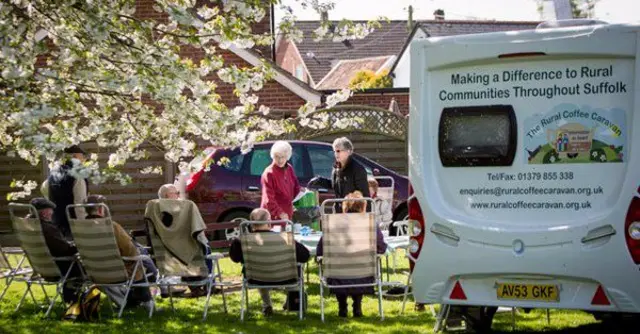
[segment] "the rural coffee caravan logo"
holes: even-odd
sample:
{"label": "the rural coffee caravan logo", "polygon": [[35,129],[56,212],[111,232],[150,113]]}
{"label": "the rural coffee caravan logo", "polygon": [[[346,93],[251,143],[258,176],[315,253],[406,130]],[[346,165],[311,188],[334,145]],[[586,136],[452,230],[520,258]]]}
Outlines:
{"label": "the rural coffee caravan logo", "polygon": [[528,164],[584,163],[624,162],[625,157],[626,130],[624,110],[618,109],[593,109],[587,106],[579,106],[572,104],[560,104],[547,113],[535,115],[525,120],[524,140]]}

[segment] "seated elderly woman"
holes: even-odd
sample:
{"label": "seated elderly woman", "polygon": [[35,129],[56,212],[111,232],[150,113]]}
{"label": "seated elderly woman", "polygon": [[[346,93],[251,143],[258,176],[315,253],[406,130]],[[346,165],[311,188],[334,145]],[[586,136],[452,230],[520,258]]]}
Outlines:
{"label": "seated elderly woman", "polygon": [[[338,288],[333,288],[332,291],[334,293],[339,304],[339,317],[347,317],[348,312],[347,297],[351,296],[353,303],[353,317],[363,317],[361,303],[364,294],[373,294],[373,286],[368,287]],[[355,191],[346,195],[345,200],[342,204],[342,212],[347,213],[358,213],[366,212],[366,202],[361,192]],[[362,277],[364,278],[348,279],[327,278],[327,283],[331,285],[352,285],[373,283],[374,277]],[[384,238],[379,228],[376,226],[377,241],[376,250],[377,254],[385,254],[388,245],[384,242]],[[323,256],[323,242],[321,237],[318,244],[317,251],[317,256]]]}

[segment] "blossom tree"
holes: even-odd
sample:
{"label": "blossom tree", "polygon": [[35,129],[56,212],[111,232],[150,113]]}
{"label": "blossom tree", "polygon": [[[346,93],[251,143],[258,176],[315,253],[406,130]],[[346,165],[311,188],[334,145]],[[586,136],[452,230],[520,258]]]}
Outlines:
{"label": "blossom tree", "polygon": [[[291,9],[283,6],[281,0],[205,1],[185,0],[156,0],[153,7],[162,19],[144,19],[136,14],[136,0],[57,0],[8,0],[0,3],[0,153],[18,156],[36,165],[44,158],[46,163],[54,164],[66,146],[91,141],[112,151],[106,166],[100,166],[95,155],[75,168],[75,172],[98,183],[114,178],[125,184],[129,179],[118,170],[128,161],[148,157],[147,146],[166,152],[165,158],[173,162],[194,155],[197,140],[202,139],[221,146],[240,145],[248,151],[255,140],[296,130],[294,123],[268,116],[270,107],[261,104],[256,94],[275,74],[268,62],[242,68],[225,63],[221,50],[231,47],[250,48],[274,44],[274,36],[252,32],[252,26],[263,20],[271,5],[282,6],[286,12],[277,30],[288,39],[300,40],[303,34],[294,26],[295,16]],[[328,38],[338,40],[362,38],[375,28],[377,23],[355,24],[345,20],[331,33],[323,23],[315,33],[313,39]],[[312,118],[316,105],[306,104],[300,107],[297,124],[305,126],[327,126],[326,118]],[[239,102],[235,108],[223,104],[215,90],[221,82],[233,85]],[[12,185],[23,189],[10,195],[12,200],[27,195],[35,186],[34,181],[22,180]],[[332,2],[317,0],[296,0],[320,12],[332,8]],[[198,62],[179,56],[186,47],[204,50],[204,57]],[[326,108],[350,98],[351,92],[344,89],[327,98]],[[158,167],[149,166],[145,172],[158,172]]]}

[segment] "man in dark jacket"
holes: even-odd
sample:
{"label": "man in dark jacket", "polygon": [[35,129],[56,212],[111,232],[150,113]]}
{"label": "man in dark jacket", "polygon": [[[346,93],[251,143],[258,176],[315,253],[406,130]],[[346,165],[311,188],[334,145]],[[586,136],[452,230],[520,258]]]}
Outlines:
{"label": "man in dark jacket", "polygon": [[[56,205],[45,198],[35,198],[30,201],[38,212],[39,217],[44,238],[50,253],[54,257],[70,257],[76,255],[77,249],[73,243],[67,240],[53,220],[53,216]],[[77,300],[77,288],[70,283],[66,283],[63,287],[63,298],[66,303],[71,303]],[[55,261],[62,275],[66,274],[71,264],[71,261]],[[82,272],[80,268],[80,263],[75,263],[69,275],[69,278],[75,278],[82,277]]]}
{"label": "man in dark jacket", "polygon": [[[73,204],[84,204],[87,198],[88,192],[88,181],[85,179],[79,179],[70,174],[74,165],[84,162],[85,158],[85,152],[78,145],[74,145],[64,150],[68,156],[67,160],[61,165],[53,169],[50,175],[42,186],[42,191],[48,199],[56,204],[56,208],[54,211],[54,220],[65,237],[70,240],[72,239],[68,221],[65,210],[68,205]],[[70,212],[72,218],[83,218],[87,215],[82,208],[78,208]]]}
{"label": "man in dark jacket", "polygon": [[[238,263],[244,263],[241,241],[238,239],[234,239],[230,247],[229,254],[232,261]],[[262,311],[265,316],[269,316],[273,314],[273,308],[271,304],[270,293],[268,289],[259,289],[263,303],[263,307]],[[305,263],[309,260],[310,256],[309,250],[303,245],[296,241],[296,259],[298,263]],[[249,219],[252,221],[270,221],[270,213],[265,209],[259,208],[252,211]],[[271,228],[269,224],[265,224],[261,225],[253,225],[253,232],[260,233],[272,233],[270,229]],[[274,282],[251,282],[257,285],[274,285]],[[299,272],[298,275],[302,275],[304,273]],[[275,283],[276,286],[279,283]]]}
{"label": "man in dark jacket", "polygon": [[[337,199],[343,198],[348,194],[358,191],[366,198],[370,197],[367,175],[365,168],[352,157],[353,151],[353,145],[349,139],[345,137],[337,138],[333,143],[333,147],[336,161],[332,175],[332,187]],[[341,213],[341,205],[336,205],[336,210]],[[370,210],[370,203],[367,203],[367,210]]]}

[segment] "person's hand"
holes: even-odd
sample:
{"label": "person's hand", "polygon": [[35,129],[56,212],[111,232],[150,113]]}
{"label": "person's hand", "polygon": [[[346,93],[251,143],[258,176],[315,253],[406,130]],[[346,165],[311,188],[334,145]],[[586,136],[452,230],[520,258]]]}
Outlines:
{"label": "person's hand", "polygon": [[282,220],[289,220],[289,218],[288,214],[284,213],[281,213],[279,217]]}

